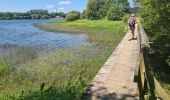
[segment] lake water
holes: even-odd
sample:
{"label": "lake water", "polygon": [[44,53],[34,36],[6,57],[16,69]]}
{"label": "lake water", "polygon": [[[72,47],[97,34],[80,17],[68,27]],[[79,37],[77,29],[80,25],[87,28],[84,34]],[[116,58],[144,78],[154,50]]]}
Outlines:
{"label": "lake water", "polygon": [[0,53],[3,53],[4,47],[6,51],[6,48],[15,47],[13,46],[18,47],[31,48],[35,50],[36,51],[42,50],[43,49],[47,51],[55,50],[61,48],[70,48],[83,44],[87,43],[87,38],[85,35],[81,34],[69,34],[57,32],[50,32],[42,30],[39,29],[33,26],[33,24],[38,23],[42,23],[58,21],[62,21],[64,19],[49,19],[47,20],[0,20],[0,48],[1,52]]}

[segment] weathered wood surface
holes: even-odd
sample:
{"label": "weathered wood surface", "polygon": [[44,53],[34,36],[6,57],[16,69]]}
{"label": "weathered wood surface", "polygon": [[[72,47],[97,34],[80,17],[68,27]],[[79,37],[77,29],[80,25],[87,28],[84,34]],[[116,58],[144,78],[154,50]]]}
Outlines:
{"label": "weathered wood surface", "polygon": [[87,94],[90,100],[138,100],[139,98],[137,85],[134,81],[135,68],[139,66],[137,62],[140,62],[136,60],[138,60],[140,52],[139,46],[137,40],[137,39],[129,41],[130,37],[131,39],[130,33],[127,33],[116,49],[104,65],[95,77],[91,84],[88,88],[87,90]]}
{"label": "weathered wood surface", "polygon": [[141,49],[144,48],[150,48],[149,41],[149,40],[141,24],[139,24],[138,29],[140,41]]}
{"label": "weathered wood surface", "polygon": [[87,89],[86,93],[87,93],[84,99],[87,100],[140,100],[138,99],[144,100],[148,100],[148,96],[147,91],[150,91],[154,99],[153,100],[161,99],[162,100],[170,100],[170,98],[160,84],[156,79],[150,72],[145,65],[144,49],[145,50],[147,49],[145,48],[150,48],[149,41],[147,36],[144,30],[140,24],[137,27],[135,31],[135,36],[138,39],[129,41],[131,37],[129,33],[127,33],[118,46],[107,61],[103,66]]}

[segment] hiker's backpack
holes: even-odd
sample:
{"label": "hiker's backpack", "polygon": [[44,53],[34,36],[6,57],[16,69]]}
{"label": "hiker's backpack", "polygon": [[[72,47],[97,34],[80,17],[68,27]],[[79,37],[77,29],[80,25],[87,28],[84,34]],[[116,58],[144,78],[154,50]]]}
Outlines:
{"label": "hiker's backpack", "polygon": [[135,26],[135,17],[130,17],[129,22],[129,26],[131,27]]}

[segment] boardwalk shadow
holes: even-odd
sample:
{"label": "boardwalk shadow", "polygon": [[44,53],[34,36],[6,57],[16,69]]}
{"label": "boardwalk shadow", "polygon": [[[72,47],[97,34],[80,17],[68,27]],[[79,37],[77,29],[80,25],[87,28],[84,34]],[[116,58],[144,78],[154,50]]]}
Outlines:
{"label": "boardwalk shadow", "polygon": [[[137,95],[133,95],[121,94],[122,95],[115,93],[108,93],[107,89],[105,87],[101,87],[96,89],[94,89],[93,85],[92,85],[88,87],[85,94],[82,96],[81,100],[139,100],[138,96]],[[124,88],[126,88],[125,86]]]}

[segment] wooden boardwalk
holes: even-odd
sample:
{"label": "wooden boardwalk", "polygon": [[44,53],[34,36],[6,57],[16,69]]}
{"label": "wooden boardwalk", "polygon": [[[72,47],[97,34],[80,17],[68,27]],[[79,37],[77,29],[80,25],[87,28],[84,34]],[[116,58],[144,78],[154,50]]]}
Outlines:
{"label": "wooden boardwalk", "polygon": [[[95,77],[91,84],[87,89],[88,99],[93,100],[139,100],[138,90],[137,87],[137,83],[134,82],[135,67],[136,68],[138,68],[139,64],[138,57],[139,59],[140,49],[137,39],[129,41],[130,37],[129,33],[127,33],[122,40],[116,49],[112,54],[110,57]],[[137,34],[135,34],[136,36],[137,38]]]}

